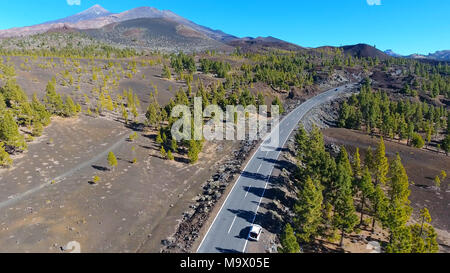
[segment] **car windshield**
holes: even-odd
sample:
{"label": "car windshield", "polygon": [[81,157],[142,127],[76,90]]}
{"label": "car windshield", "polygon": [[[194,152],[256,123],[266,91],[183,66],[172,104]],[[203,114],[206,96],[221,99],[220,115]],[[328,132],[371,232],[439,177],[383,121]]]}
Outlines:
{"label": "car windshield", "polygon": [[258,234],[254,232],[251,232],[250,235],[252,238],[257,238]]}

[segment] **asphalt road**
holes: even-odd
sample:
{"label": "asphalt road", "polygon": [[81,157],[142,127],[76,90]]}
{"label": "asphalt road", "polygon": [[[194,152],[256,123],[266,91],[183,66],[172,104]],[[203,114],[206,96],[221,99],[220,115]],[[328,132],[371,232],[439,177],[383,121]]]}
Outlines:
{"label": "asphalt road", "polygon": [[245,253],[247,248],[248,242],[247,238],[249,233],[250,227],[254,224],[261,202],[263,198],[276,163],[287,141],[303,117],[315,107],[333,99],[337,95],[347,90],[346,86],[342,86],[325,92],[312,98],[299,106],[286,116],[279,124],[279,141],[271,141],[276,139],[277,131],[276,127],[264,140],[247,165],[231,191],[202,241],[197,251],[199,253]]}

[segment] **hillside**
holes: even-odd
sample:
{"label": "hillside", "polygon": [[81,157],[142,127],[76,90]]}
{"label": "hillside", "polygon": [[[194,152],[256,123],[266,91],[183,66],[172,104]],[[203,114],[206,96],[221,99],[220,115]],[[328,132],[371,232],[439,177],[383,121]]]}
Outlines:
{"label": "hillside", "polygon": [[297,45],[290,43],[284,41],[273,37],[260,37],[254,38],[250,37],[246,37],[241,39],[233,39],[225,43],[231,46],[240,48],[241,51],[246,52],[258,52],[272,50],[274,49],[281,50],[297,51],[303,49],[303,48]]}
{"label": "hillside", "polygon": [[342,48],[345,54],[350,55],[354,57],[359,57],[359,58],[363,57],[368,58],[366,57],[374,58],[378,58],[382,60],[389,58],[389,56],[388,55],[372,46],[370,46],[366,44],[356,44],[358,45],[353,45],[343,46]]}
{"label": "hillside", "polygon": [[93,38],[106,43],[122,45],[123,46],[137,48],[149,48],[153,50],[168,52],[177,52],[179,51],[190,52],[210,50],[231,51],[232,48],[211,38],[206,35],[187,26],[164,18],[139,18],[118,23],[114,23],[98,29],[83,30],[82,32]]}

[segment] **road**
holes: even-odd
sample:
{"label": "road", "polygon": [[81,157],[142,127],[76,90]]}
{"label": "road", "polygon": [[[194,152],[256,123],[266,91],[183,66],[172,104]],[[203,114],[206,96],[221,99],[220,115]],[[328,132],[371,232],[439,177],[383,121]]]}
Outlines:
{"label": "road", "polygon": [[[248,242],[247,238],[250,228],[255,222],[258,211],[277,161],[287,141],[303,117],[315,107],[333,99],[339,94],[347,90],[346,86],[342,86],[325,92],[310,99],[296,108],[283,119],[279,124],[279,128],[276,127],[272,131],[263,141],[248,163],[244,170],[236,182],[202,241],[197,251],[199,253],[245,253],[247,248]],[[279,141],[276,141],[276,145],[269,144],[275,138],[279,129]]]}

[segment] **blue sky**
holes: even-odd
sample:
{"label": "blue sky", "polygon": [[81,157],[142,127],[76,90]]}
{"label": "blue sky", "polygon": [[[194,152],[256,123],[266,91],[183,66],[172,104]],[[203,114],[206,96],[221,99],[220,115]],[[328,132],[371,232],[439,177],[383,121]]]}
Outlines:
{"label": "blue sky", "polygon": [[[143,0],[0,0],[0,29],[31,25],[68,16],[86,9],[95,4],[99,4],[112,12],[119,12],[139,6],[151,6],[161,9],[168,9],[197,23],[238,36],[272,36],[307,47],[330,45],[336,46],[359,43],[375,45],[382,50],[391,49],[400,54],[420,53],[425,54],[439,50],[450,49],[450,1],[446,0],[276,0]],[[77,2],[81,5],[68,5],[68,2]]]}

